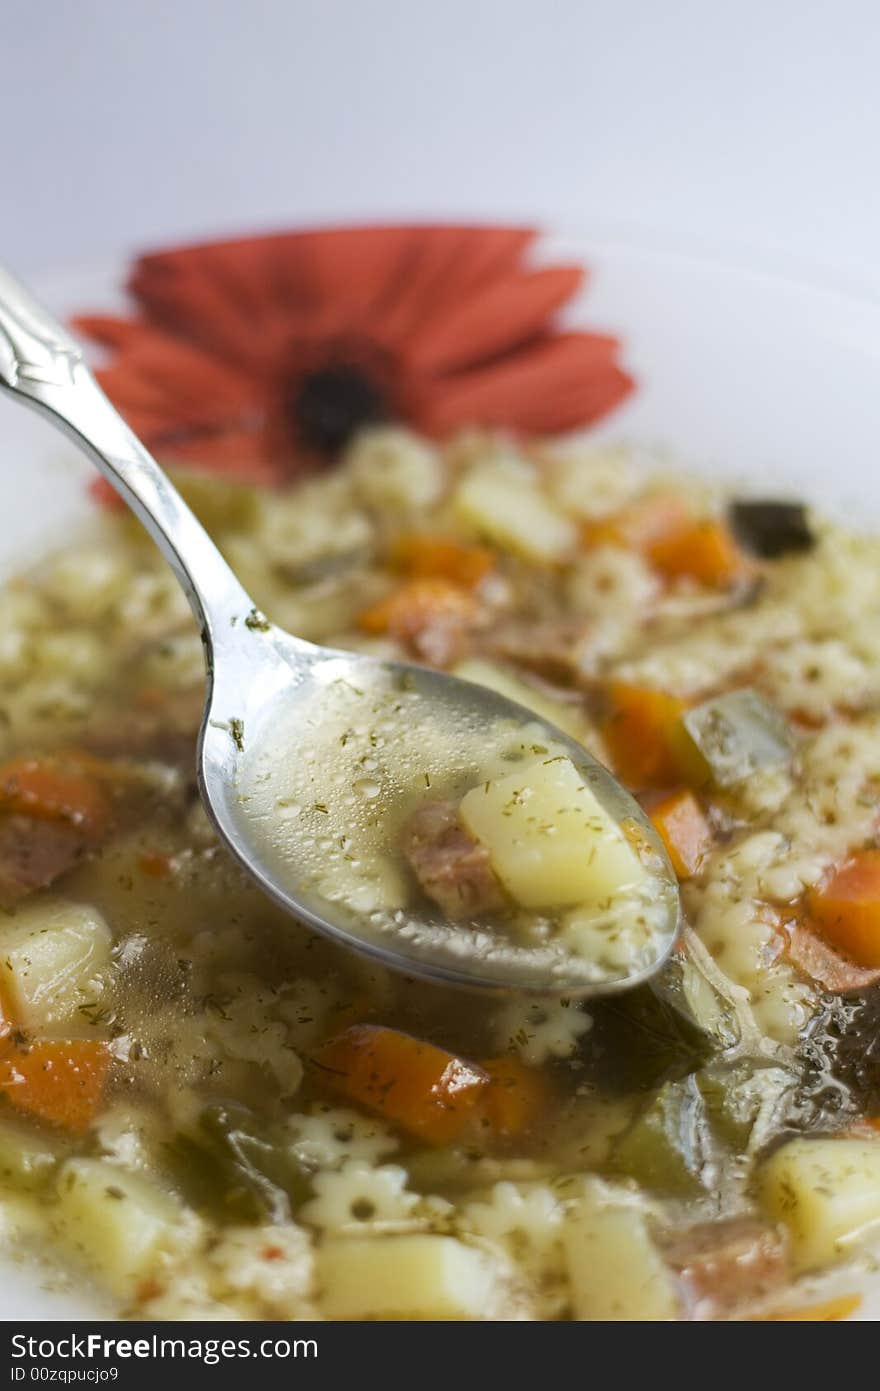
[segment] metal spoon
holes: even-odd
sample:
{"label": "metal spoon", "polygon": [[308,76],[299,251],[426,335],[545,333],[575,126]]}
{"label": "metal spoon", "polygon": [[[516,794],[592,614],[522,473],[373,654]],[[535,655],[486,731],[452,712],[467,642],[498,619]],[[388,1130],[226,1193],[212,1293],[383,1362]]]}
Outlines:
{"label": "metal spoon", "polygon": [[635,801],[579,744],[540,720],[548,739],[567,753],[604,806],[619,822],[634,825],[656,853],[655,884],[663,905],[661,924],[635,967],[610,966],[587,979],[573,957],[569,971],[532,950],[470,951],[468,934],[485,942],[487,925],[468,928],[440,922],[427,909],[399,911],[388,918],[332,902],[296,872],[298,832],[287,827],[287,857],[276,854],[243,789],[261,778],[260,768],[274,763],[280,729],[299,746],[320,736],[322,715],[340,687],[383,700],[387,693],[404,693],[409,703],[401,719],[407,727],[415,700],[420,718],[412,722],[413,738],[426,717],[490,726],[509,720],[513,726],[536,725],[535,714],[485,688],[430,670],[325,648],[300,640],[266,621],[170,481],[111,405],[86,366],[80,348],[12,276],[0,269],[0,386],[49,417],[89,454],[158,544],[183,588],[200,627],[207,667],[207,694],[197,753],[198,776],[203,802],[228,850],[276,903],[321,933],[411,975],[473,987],[581,997],[624,990],[648,979],[666,962],[680,925],[677,882],[659,838]]}

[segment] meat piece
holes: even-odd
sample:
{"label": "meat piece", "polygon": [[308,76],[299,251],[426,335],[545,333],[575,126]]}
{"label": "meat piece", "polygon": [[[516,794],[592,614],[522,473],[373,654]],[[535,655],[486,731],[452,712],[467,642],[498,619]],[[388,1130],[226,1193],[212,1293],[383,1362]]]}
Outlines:
{"label": "meat piece", "polygon": [[776,1227],[750,1218],[735,1218],[696,1226],[676,1236],[665,1247],[663,1255],[678,1277],[687,1314],[691,1320],[704,1321],[729,1317],[740,1307],[759,1299],[785,1283],[789,1276],[787,1255],[783,1239]]}
{"label": "meat piece", "polygon": [[423,806],[413,815],[404,831],[403,850],[425,894],[437,904],[448,919],[453,920],[480,916],[503,908],[506,900],[491,868],[487,851],[467,833],[459,821],[456,806],[447,800]]}
{"label": "meat piece", "polygon": [[86,832],[72,824],[17,814],[2,814],[0,818],[0,906],[7,907],[34,890],[47,887],[75,865],[94,843]]}
{"label": "meat piece", "polygon": [[817,933],[804,923],[792,922],[786,924],[784,929],[786,941],[785,954],[790,962],[809,979],[835,994],[863,990],[880,980],[880,968],[862,967],[851,961],[836,950]]}

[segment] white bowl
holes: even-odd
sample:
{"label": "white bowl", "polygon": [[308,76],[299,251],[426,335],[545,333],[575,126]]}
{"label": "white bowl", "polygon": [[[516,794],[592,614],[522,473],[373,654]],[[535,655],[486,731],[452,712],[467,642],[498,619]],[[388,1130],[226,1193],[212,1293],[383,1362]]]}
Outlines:
{"label": "white bowl", "polygon": [[[638,378],[638,391],[595,435],[661,446],[694,471],[725,476],[766,492],[803,495],[854,526],[880,524],[880,300],[711,259],[554,233],[543,238],[537,250],[539,259],[579,261],[592,270],[586,290],[568,312],[571,321],[620,334],[625,344],[624,361]],[[93,469],[58,433],[8,399],[0,399],[2,530],[0,534],[0,570],[26,564],[70,534],[92,511],[84,491]],[[11,1271],[0,1266],[4,1319],[97,1317],[103,1312],[86,1291],[47,1291],[44,1275],[17,1264]],[[56,313],[119,307],[122,267],[43,276],[33,286]],[[880,1276],[848,1274],[831,1279],[828,1288],[863,1292],[865,1300],[856,1318],[880,1318]]]}

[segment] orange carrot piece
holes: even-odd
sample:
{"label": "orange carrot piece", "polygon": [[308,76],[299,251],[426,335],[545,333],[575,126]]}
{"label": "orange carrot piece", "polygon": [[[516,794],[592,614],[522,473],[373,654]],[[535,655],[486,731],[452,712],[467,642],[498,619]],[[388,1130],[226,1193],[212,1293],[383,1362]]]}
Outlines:
{"label": "orange carrot piece", "polygon": [[833,947],[816,926],[809,921],[794,919],[785,923],[781,929],[786,957],[803,975],[833,993],[847,993],[868,988],[880,979],[880,967],[868,968],[859,965]]}
{"label": "orange carrot piece", "polygon": [[346,1099],[377,1114],[428,1144],[441,1145],[453,1142],[467,1126],[490,1079],[484,1069],[442,1049],[397,1030],[377,1025],[361,1024],[350,1027],[324,1043],[313,1057],[326,1084]]}
{"label": "orange carrot piece", "polygon": [[691,523],[655,541],[648,546],[646,553],[653,566],[669,579],[690,578],[707,587],[728,588],[750,574],[751,565],[739,548],[731,533],[720,521],[708,519]]}
{"label": "orange carrot piece", "polygon": [[412,639],[433,625],[444,625],[465,629],[475,626],[482,614],[481,605],[469,591],[448,580],[437,577],[424,577],[410,580],[387,596],[361,613],[358,618],[358,624],[362,631],[373,634],[387,634],[402,640]]}
{"label": "orange carrot piece", "polygon": [[676,737],[680,719],[686,708],[684,701],[658,690],[614,683],[609,690],[609,713],[603,728],[603,734],[617,773],[630,787],[667,786],[681,781],[682,771],[676,747]]}
{"label": "orange carrot piece", "polygon": [[661,800],[649,811],[650,819],[661,836],[678,879],[683,880],[695,874],[713,842],[713,833],[700,803],[692,791],[682,789]]}
{"label": "orange carrot piece", "polygon": [[588,546],[612,545],[645,553],[671,535],[679,533],[693,522],[680,496],[672,494],[657,494],[639,500],[626,509],[607,517],[583,523],[581,530],[582,539]]}
{"label": "orange carrot piece", "polygon": [[810,913],[825,937],[861,967],[880,967],[880,850],[870,849],[858,852],[821,887],[811,890],[807,900]]}
{"label": "orange carrot piece", "polygon": [[106,795],[99,781],[76,758],[50,757],[37,758],[17,757],[0,766],[0,808],[5,811],[50,820],[64,820],[73,823],[91,838],[99,839],[105,829],[110,814]]}
{"label": "orange carrot piece", "polygon": [[493,1134],[502,1139],[518,1138],[539,1124],[548,1107],[551,1097],[549,1084],[545,1073],[539,1068],[527,1065],[516,1055],[504,1055],[482,1061],[481,1065],[490,1079],[482,1100],[482,1111]]}
{"label": "orange carrot piece", "polygon": [[495,557],[487,547],[462,542],[452,538],[424,533],[411,533],[398,538],[390,548],[389,558],[393,567],[411,578],[438,578],[447,580],[466,589],[475,589],[495,567]]}
{"label": "orange carrot piece", "polygon": [[110,1048],[105,1042],[90,1040],[44,1041],[3,1053],[0,1057],[0,1090],[16,1108],[75,1133],[86,1130],[98,1110],[111,1060]]}

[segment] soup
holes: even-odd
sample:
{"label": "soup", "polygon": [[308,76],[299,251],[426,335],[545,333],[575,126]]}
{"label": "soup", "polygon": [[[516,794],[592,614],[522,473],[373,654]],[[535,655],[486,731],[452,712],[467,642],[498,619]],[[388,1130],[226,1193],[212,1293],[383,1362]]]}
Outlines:
{"label": "soup", "polygon": [[[611,767],[647,812],[679,879],[685,925],[674,956],[653,983],[605,1000],[475,995],[408,979],[331,945],[279,912],[225,857],[198,801],[192,769],[204,684],[200,641],[175,581],[129,517],[107,514],[96,534],[7,585],[0,600],[3,712],[0,778],[0,1205],[18,1243],[95,1287],[119,1314],[145,1318],[712,1319],[762,1317],[798,1307],[823,1273],[864,1257],[880,1211],[880,1078],[875,1060],[880,978],[880,544],[845,534],[796,506],[713,497],[695,481],[640,474],[624,455],[571,449],[530,454],[487,436],[465,436],[442,450],[397,430],[364,433],[338,470],[280,494],[182,475],[180,485],[265,613],[292,632],[330,645],[442,668],[498,691],[534,712],[536,729],[427,731],[418,762],[392,761],[402,710],[382,708],[355,722],[342,699],[337,746],[298,760],[295,741],[248,786],[281,863],[289,851],[285,825],[313,842],[297,871],[359,915],[434,906],[436,929],[476,934],[499,911],[506,951],[565,950],[610,970],[640,942],[595,926],[603,894],[619,927],[628,895],[641,918],[642,847],[595,819],[591,834],[610,837],[612,880],[600,885],[565,847],[566,826],[595,818],[577,766],[536,732],[550,721]],[[560,856],[529,856],[536,824]]]}

